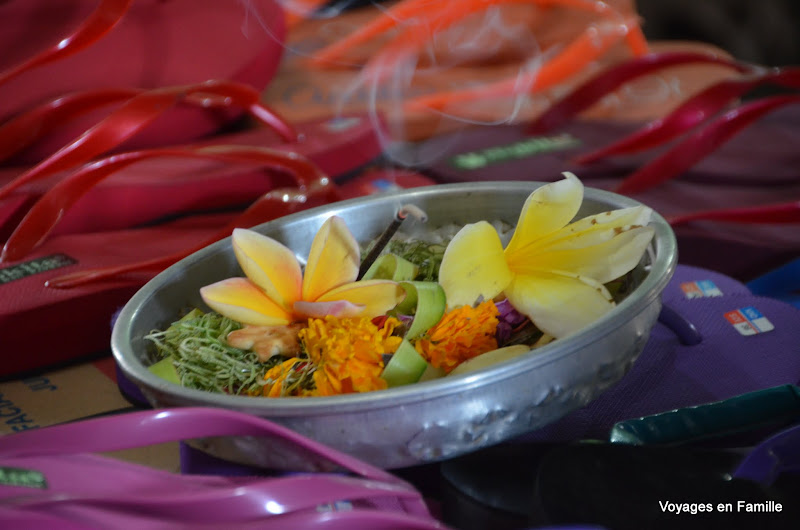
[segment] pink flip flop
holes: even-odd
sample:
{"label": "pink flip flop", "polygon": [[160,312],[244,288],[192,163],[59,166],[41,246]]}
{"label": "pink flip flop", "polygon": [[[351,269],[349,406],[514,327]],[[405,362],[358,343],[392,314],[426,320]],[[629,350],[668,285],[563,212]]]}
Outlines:
{"label": "pink flip flop", "polygon": [[[0,487],[0,524],[7,527],[108,528],[180,528],[188,526],[276,529],[289,528],[442,530],[446,527],[432,516],[422,496],[411,484],[387,472],[340,453],[261,418],[221,409],[187,407],[137,412],[81,421],[5,436],[0,439],[0,466],[9,472]],[[262,437],[289,462],[312,472],[228,477],[208,475],[180,475],[116,460],[96,453],[148,446],[166,442],[222,436]]]}

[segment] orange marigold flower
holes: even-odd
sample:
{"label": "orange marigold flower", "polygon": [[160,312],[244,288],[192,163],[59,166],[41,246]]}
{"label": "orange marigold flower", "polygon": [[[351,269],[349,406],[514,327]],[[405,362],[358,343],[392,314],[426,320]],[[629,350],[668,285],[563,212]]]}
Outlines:
{"label": "orange marigold flower", "polygon": [[316,367],[313,378],[317,388],[306,395],[325,396],[344,393],[361,392],[385,389],[388,385],[380,376],[384,368],[383,355],[394,353],[402,341],[401,337],[393,336],[393,332],[400,324],[399,319],[387,318],[379,328],[368,318],[338,318],[330,315],[320,319],[309,319],[307,328],[301,330],[299,337],[311,361]]}
{"label": "orange marigold flower", "polygon": [[308,361],[297,357],[293,357],[280,364],[275,365],[265,373],[264,378],[266,383],[263,389],[263,395],[266,397],[281,397],[295,394],[298,389],[295,383],[302,377],[295,365],[303,363],[308,363]]}
{"label": "orange marigold flower", "polygon": [[465,305],[447,312],[437,324],[428,330],[426,334],[416,341],[415,348],[432,366],[443,369],[447,373],[453,370],[458,364],[483,353],[496,349],[498,345],[495,336],[498,320],[498,312],[497,308],[492,300],[488,300],[475,307]]}

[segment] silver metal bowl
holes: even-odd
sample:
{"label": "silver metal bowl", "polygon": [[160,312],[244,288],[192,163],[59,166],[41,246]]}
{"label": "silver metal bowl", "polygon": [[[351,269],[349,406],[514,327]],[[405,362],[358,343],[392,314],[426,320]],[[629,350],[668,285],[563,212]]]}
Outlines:
{"label": "silver metal bowl", "polygon": [[[319,398],[258,398],[215,394],[186,388],[168,382],[147,371],[152,346],[143,338],[150,330],[166,328],[186,307],[205,307],[197,291],[203,286],[228,277],[242,275],[227,238],[188,257],[159,274],[131,298],[118,317],[112,335],[112,351],[123,373],[137,385],[154,407],[215,406],[246,412],[282,424],[304,435],[383,468],[397,468],[436,461],[467,453],[540,428],[589,403],[624,375],[641,352],[660,311],[662,292],[675,270],[677,250],[674,234],[662,216],[654,215],[655,239],[637,270],[638,286],[610,313],[584,330],[510,361],[477,372],[376,392]],[[255,229],[285,243],[302,260],[307,254],[313,237],[325,219],[334,214],[343,218],[359,241],[368,241],[381,233],[400,204],[413,203],[428,212],[428,227],[482,220],[501,220],[515,224],[526,196],[543,183],[529,182],[485,182],[417,188],[387,195],[350,200],[301,212],[260,225]],[[291,458],[290,453],[256,437],[211,438],[195,443],[210,454],[237,462],[268,467],[306,469],[315,463]],[[608,210],[638,205],[636,201],[608,192],[587,188],[579,217]]]}

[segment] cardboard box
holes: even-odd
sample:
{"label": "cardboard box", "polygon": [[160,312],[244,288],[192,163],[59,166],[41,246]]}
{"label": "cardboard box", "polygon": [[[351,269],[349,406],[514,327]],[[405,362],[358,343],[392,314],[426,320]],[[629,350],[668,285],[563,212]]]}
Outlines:
{"label": "cardboard box", "polygon": [[[109,356],[98,360],[52,371],[36,376],[0,383],[0,432],[4,435],[105,414],[124,413],[136,410],[120,392],[116,380],[114,360]],[[175,472],[179,472],[178,442],[116,452],[108,454],[123,460]]]}

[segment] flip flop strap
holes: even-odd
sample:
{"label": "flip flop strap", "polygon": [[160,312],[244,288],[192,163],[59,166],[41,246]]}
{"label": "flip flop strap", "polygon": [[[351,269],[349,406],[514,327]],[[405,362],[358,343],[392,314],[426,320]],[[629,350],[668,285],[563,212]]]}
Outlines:
{"label": "flip flop strap", "polygon": [[[287,141],[298,141],[297,134],[289,124],[271,109],[260,102],[260,93],[249,85],[230,81],[209,80],[198,84],[160,88],[141,92],[128,99],[119,107],[72,142],[45,160],[26,171],[0,189],[0,199],[29,183],[78,166],[120,145],[170,109],[181,103],[187,103],[206,108],[242,108],[256,119],[272,128]],[[78,107],[94,107],[99,100],[89,100],[85,98],[72,98],[70,104],[72,108],[67,114],[79,111]],[[33,119],[29,124],[34,127],[38,121]]]}
{"label": "flip flop strap", "polygon": [[71,34],[63,38],[56,44],[23,62],[0,73],[0,86],[23,73],[43,65],[65,58],[90,46],[99,40],[115,27],[123,19],[134,0],[102,0],[86,20]]}
{"label": "flip flop strap", "polygon": [[324,183],[329,184],[328,178],[312,163],[299,155],[260,147],[230,145],[226,146],[167,148],[128,152],[112,156],[88,165],[58,182],[34,204],[6,242],[0,257],[0,263],[20,259],[43,242],[49,233],[68,209],[92,188],[117,171],[138,162],[155,158],[174,157],[217,160],[236,163],[255,164],[287,172],[293,177],[300,191]]}

